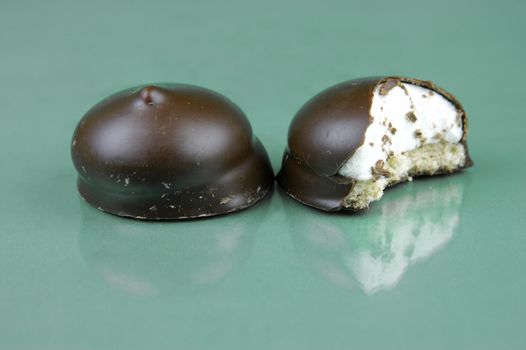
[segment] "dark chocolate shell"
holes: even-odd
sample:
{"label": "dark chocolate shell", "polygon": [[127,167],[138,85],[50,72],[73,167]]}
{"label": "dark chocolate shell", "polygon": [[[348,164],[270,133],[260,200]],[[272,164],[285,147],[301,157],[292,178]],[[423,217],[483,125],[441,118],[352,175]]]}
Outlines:
{"label": "dark chocolate shell", "polygon": [[72,144],[72,159],[79,174],[77,186],[82,197],[93,206],[112,214],[141,219],[182,219],[212,216],[236,211],[251,206],[270,192],[273,184],[273,172],[266,152],[258,139],[254,136],[249,122],[243,112],[232,102],[220,94],[200,87],[178,84],[157,84],[129,89],[111,96],[97,104],[83,117],[74,133]]}

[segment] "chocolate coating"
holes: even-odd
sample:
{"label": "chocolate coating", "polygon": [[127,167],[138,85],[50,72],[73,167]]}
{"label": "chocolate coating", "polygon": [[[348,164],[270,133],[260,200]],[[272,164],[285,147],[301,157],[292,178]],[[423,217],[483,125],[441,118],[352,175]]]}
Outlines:
{"label": "chocolate coating", "polygon": [[363,142],[365,132],[371,122],[369,111],[373,93],[378,81],[367,79],[361,79],[342,83],[324,90],[306,103],[297,113],[290,126],[288,135],[289,149],[293,156],[303,162],[314,171],[325,176],[334,175],[354,152]]}
{"label": "chocolate coating", "polygon": [[260,142],[253,134],[250,124],[242,111],[227,98],[210,90],[194,86],[178,84],[159,84],[134,88],[120,92],[105,99],[95,106],[83,117],[74,133],[72,145],[72,159],[79,174],[77,186],[82,197],[92,205],[104,211],[118,215],[142,219],[181,219],[212,216],[231,212],[245,208],[255,203],[269,193],[273,183],[273,174],[267,154]]}
{"label": "chocolate coating", "polygon": [[290,125],[288,136],[288,146],[284,153],[282,166],[277,176],[278,183],[288,195],[305,204],[326,211],[344,210],[342,202],[352,189],[355,183],[354,179],[343,177],[337,173],[364,142],[367,129],[373,120],[370,113],[374,92],[378,85],[386,83],[384,87],[402,82],[424,87],[439,93],[456,106],[462,116],[463,126],[463,136],[461,141],[466,148],[466,161],[463,168],[471,166],[472,162],[467,151],[467,120],[465,112],[459,101],[452,95],[429,81],[400,77],[371,77],[349,81],[330,87],[313,97],[297,112]]}

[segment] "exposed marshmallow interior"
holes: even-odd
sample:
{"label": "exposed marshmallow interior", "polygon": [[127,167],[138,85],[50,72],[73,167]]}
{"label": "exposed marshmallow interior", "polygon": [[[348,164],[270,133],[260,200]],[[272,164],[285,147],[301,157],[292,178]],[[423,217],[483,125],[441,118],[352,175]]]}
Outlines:
{"label": "exposed marshmallow interior", "polygon": [[358,181],[344,202],[344,206],[359,209],[367,208],[370,202],[379,199],[386,187],[395,183],[412,179],[411,176],[426,174],[432,175],[437,172],[451,172],[465,164],[465,148],[460,142],[463,134],[462,117],[456,107],[441,95],[427,88],[407,83],[399,83],[393,87],[385,88],[389,82],[376,86],[370,112],[373,120],[366,132],[364,142],[339,171],[340,175],[354,179]]}

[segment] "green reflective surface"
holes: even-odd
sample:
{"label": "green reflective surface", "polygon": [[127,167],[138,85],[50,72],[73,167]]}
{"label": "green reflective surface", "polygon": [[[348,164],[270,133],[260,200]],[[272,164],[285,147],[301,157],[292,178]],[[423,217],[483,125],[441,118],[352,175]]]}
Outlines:
{"label": "green reflective surface", "polygon": [[[526,3],[519,1],[455,1],[293,2],[289,1],[245,2],[121,2],[13,1],[0,2],[0,349],[445,349],[523,349],[526,345],[525,318],[526,258],[524,160],[526,120],[523,113]],[[278,169],[289,123],[296,110],[311,96],[334,83],[357,77],[383,74],[400,74],[432,80],[454,93],[464,104],[471,122],[469,144],[475,167],[454,176],[418,180],[389,190],[383,199],[362,215],[326,214],[304,207],[275,191],[272,198],[238,214],[206,220],[160,223],[138,222],[101,213],[84,203],[77,194],[69,150],[73,129],[84,112],[102,98],[118,90],[146,82],[171,81],[207,86],[228,96],[244,110],[271,157],[274,168]]]}

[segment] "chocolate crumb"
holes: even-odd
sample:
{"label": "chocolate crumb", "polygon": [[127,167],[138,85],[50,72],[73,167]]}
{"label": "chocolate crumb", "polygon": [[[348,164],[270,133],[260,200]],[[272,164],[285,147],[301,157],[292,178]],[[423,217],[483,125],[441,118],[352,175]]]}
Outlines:
{"label": "chocolate crumb", "polygon": [[397,128],[393,127],[390,129],[391,134],[393,134],[393,135],[397,132]]}
{"label": "chocolate crumb", "polygon": [[385,144],[387,143],[391,143],[391,140],[385,133],[382,138],[382,142]]}
{"label": "chocolate crumb", "polygon": [[390,90],[397,86],[402,86],[400,80],[396,79],[387,79],[385,83],[381,86],[379,92],[381,96],[383,96],[387,95]]}
{"label": "chocolate crumb", "polygon": [[444,141],[444,137],[441,133],[437,133],[432,137],[437,140]]}
{"label": "chocolate crumb", "polygon": [[406,118],[411,122],[416,122],[417,118],[414,112],[412,111],[411,111],[406,114]]}
{"label": "chocolate crumb", "polygon": [[368,144],[372,147],[374,147],[374,143],[372,142],[371,142]]}
{"label": "chocolate crumb", "polygon": [[375,163],[375,167],[371,167],[371,172],[373,176],[382,176],[387,177],[391,176],[391,174],[388,170],[384,169],[385,163],[383,160],[379,160]]}
{"label": "chocolate crumb", "polygon": [[462,120],[462,116],[459,112],[459,114],[457,114],[456,119],[456,123],[457,127],[462,127],[463,123]]}
{"label": "chocolate crumb", "polygon": [[427,140],[428,139],[424,136],[423,135],[422,131],[420,129],[416,129],[418,130],[415,130],[414,134],[416,138],[420,140],[421,143],[425,143]]}

